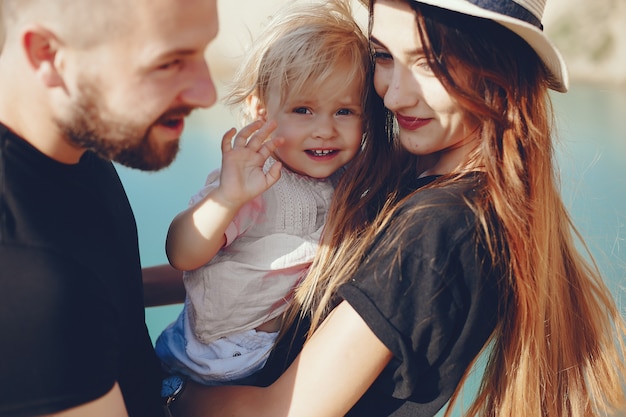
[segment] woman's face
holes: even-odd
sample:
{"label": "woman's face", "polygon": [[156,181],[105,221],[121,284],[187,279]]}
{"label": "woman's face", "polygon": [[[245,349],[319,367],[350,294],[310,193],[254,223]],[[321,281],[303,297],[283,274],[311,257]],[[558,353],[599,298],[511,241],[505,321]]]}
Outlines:
{"label": "woman's face", "polygon": [[395,0],[377,0],[373,9],[372,43],[375,59],[374,87],[377,93],[384,101],[385,106],[394,113],[399,129],[399,140],[404,148],[415,155],[430,156],[434,165],[429,169],[428,174],[443,174],[448,173],[463,162],[477,140],[476,130],[474,126],[469,126],[463,110],[434,75],[428,64],[418,32],[415,13],[406,2]]}

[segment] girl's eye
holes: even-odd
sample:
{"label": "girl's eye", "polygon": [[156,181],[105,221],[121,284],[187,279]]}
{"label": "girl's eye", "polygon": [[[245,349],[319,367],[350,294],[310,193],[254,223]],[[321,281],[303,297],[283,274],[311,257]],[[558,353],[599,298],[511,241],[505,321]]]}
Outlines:
{"label": "girl's eye", "polygon": [[293,112],[299,114],[310,114],[310,112],[308,108],[304,107],[297,107],[293,109]]}
{"label": "girl's eye", "polygon": [[337,115],[350,115],[354,113],[352,110],[348,109],[341,109],[337,111]]}

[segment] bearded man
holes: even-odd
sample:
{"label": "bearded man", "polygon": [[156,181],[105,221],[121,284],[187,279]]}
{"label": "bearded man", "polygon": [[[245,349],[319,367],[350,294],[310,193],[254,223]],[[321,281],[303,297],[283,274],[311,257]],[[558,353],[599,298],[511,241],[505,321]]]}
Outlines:
{"label": "bearded man", "polygon": [[176,155],[186,116],[195,108],[211,106],[217,98],[204,53],[218,31],[216,0],[2,0],[0,14],[4,31],[0,59],[0,295],[0,358],[0,416],[163,416],[160,398],[161,371],[145,326],[142,281],[135,220],[129,203],[111,160],[141,170],[157,170],[170,164]]}

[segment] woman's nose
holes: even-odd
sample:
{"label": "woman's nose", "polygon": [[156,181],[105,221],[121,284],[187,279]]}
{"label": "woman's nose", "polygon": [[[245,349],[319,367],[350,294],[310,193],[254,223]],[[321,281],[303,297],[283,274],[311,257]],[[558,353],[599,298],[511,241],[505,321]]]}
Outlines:
{"label": "woman's nose", "polygon": [[418,93],[419,87],[415,78],[410,69],[403,65],[397,65],[391,73],[391,76],[388,85],[388,87],[383,98],[385,106],[392,111],[405,108],[416,106],[418,102]]}

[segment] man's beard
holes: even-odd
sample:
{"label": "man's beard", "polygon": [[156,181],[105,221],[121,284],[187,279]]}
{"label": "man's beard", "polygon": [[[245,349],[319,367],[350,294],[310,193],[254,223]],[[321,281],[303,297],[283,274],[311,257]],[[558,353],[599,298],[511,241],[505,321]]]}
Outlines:
{"label": "man's beard", "polygon": [[171,164],[177,155],[179,148],[179,140],[172,140],[162,145],[149,137],[151,130],[156,124],[165,123],[168,119],[188,115],[192,109],[188,107],[181,107],[169,110],[165,113],[155,122],[147,126],[141,122],[133,123],[128,121],[131,117],[124,119],[109,116],[106,120],[103,116],[111,114],[101,105],[100,94],[93,86],[83,82],[80,86],[81,95],[75,102],[71,111],[70,119],[66,121],[57,120],[57,125],[68,141],[74,145],[91,151],[105,159],[112,160],[128,167],[149,171],[155,171],[163,168]]}

